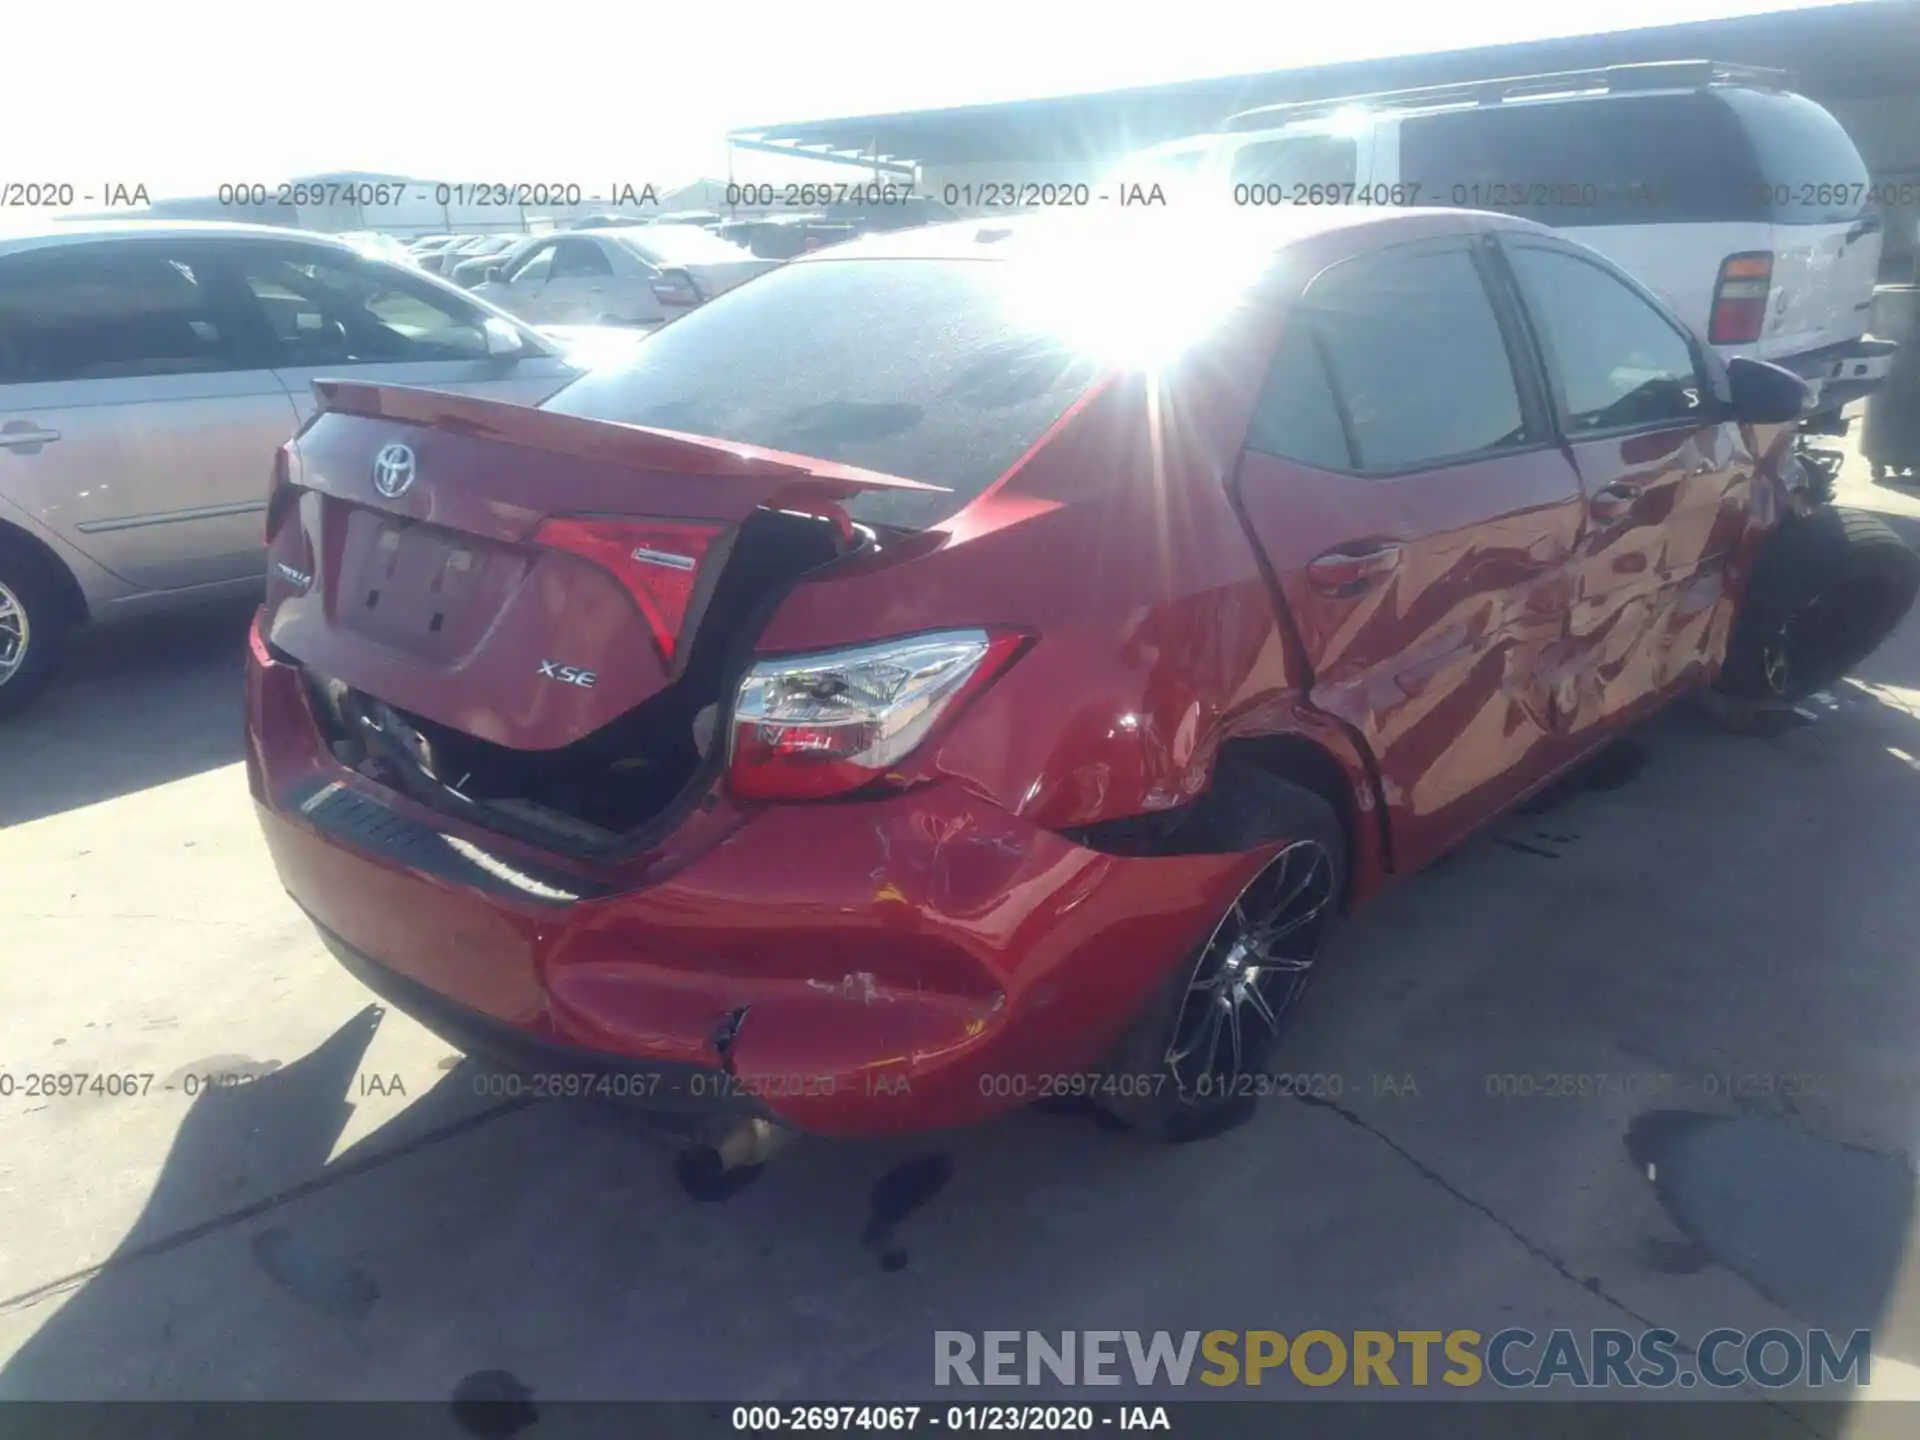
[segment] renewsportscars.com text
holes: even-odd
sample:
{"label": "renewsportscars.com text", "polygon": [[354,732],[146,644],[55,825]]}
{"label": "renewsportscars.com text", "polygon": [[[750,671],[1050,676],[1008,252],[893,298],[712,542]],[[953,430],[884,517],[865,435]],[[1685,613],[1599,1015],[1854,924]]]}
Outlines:
{"label": "renewsportscars.com text", "polygon": [[1822,1386],[1832,1384],[1870,1385],[1871,1332],[1859,1329],[1843,1336],[1821,1329],[1711,1330],[1688,1344],[1674,1330],[1554,1329],[1542,1335],[1517,1326],[1486,1335],[1474,1330],[1236,1331],[935,1331],[934,1380],[940,1386],[1076,1385],[1259,1387],[1263,1385],[1390,1387],[1633,1389]]}

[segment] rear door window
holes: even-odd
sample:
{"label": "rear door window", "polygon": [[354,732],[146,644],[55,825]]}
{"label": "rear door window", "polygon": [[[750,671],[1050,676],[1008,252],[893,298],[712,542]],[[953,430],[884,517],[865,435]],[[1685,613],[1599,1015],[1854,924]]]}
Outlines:
{"label": "rear door window", "polygon": [[1308,322],[1288,325],[1258,401],[1246,441],[1248,449],[1329,470],[1342,471],[1354,469],[1354,461],[1337,402],[1324,363],[1321,345]]}
{"label": "rear door window", "polygon": [[847,506],[856,519],[918,527],[953,513],[1014,465],[1102,371],[1101,363],[1051,331],[1024,324],[1006,303],[1003,263],[977,260],[872,259],[804,262],[783,267],[682,317],[636,346],[626,364],[596,370],[558,392],[543,408],[565,413],[699,434],[830,460],[952,488],[950,494],[858,496]]}
{"label": "rear door window", "polygon": [[202,373],[249,368],[237,328],[210,282],[200,257],[186,250],[144,243],[75,245],[50,254],[26,254],[0,267],[0,384]]}
{"label": "rear door window", "polygon": [[1715,93],[1615,95],[1595,99],[1518,101],[1406,118],[1398,124],[1399,181],[1418,185],[1417,203],[1460,206],[1519,215],[1558,227],[1766,220],[1768,211],[1752,147],[1739,121]]}
{"label": "rear door window", "polygon": [[1743,124],[1757,158],[1759,175],[1773,222],[1784,224],[1850,223],[1868,212],[1871,177],[1857,149],[1839,121],[1817,103],[1798,95],[1728,88],[1720,97]]}
{"label": "rear door window", "polygon": [[1316,339],[1347,423],[1354,470],[1392,473],[1436,466],[1532,443],[1506,340],[1482,279],[1466,246],[1400,248],[1342,263],[1315,280],[1304,293],[1294,323],[1305,322]]}

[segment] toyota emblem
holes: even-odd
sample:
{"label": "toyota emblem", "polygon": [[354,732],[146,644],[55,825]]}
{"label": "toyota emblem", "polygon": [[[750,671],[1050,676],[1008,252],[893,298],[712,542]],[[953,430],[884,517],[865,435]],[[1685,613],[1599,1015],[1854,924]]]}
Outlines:
{"label": "toyota emblem", "polygon": [[385,446],[378,452],[373,465],[372,476],[374,488],[385,498],[398,498],[410,488],[416,473],[416,458],[411,448],[403,443],[392,443]]}

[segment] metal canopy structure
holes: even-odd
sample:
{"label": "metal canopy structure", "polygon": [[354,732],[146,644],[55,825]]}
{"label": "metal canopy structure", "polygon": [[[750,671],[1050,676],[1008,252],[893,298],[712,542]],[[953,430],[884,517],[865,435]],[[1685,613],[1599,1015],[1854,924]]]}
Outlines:
{"label": "metal canopy structure", "polygon": [[1236,112],[1269,105],[1313,101],[1361,93],[1457,84],[1492,76],[1578,70],[1700,57],[1789,70],[1794,88],[1820,100],[1910,93],[1920,69],[1920,7],[1909,0],[1853,0],[1813,8],[1633,30],[1011,102],[738,128],[728,136],[732,148],[901,173],[914,168],[1016,161],[1099,162],[1165,140],[1212,129]]}
{"label": "metal canopy structure", "polygon": [[831,144],[792,143],[764,138],[751,130],[729,133],[728,142],[731,149],[755,151],[828,163],[856,166],[865,170],[912,177],[917,169],[913,161],[896,156],[851,150]]}

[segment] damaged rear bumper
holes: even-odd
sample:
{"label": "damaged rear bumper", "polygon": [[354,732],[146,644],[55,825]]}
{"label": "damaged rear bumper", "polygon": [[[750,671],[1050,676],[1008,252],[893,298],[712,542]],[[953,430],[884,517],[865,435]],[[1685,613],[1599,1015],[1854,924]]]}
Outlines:
{"label": "damaged rear bumper", "polygon": [[871,1135],[968,1123],[1051,1095],[1078,1092],[1172,966],[1192,952],[1258,862],[1244,856],[1118,857],[1033,827],[953,782],[875,800],[737,809],[714,795],[658,849],[615,867],[590,870],[469,828],[341,768],[323,747],[297,669],[256,652],[248,665],[248,770],[264,832],[283,882],[343,962],[396,1005],[455,1043],[516,1067],[628,1076],[618,1098],[661,1108],[739,1110],[818,1134]]}
{"label": "damaged rear bumper", "polygon": [[1801,376],[1815,390],[1815,416],[1835,416],[1839,410],[1873,394],[1885,384],[1901,346],[1894,341],[1862,336],[1848,342],[1780,359],[1777,363]]}

